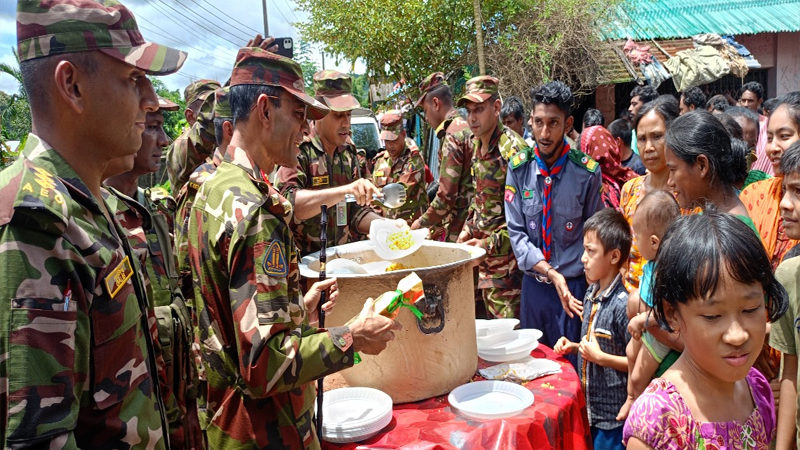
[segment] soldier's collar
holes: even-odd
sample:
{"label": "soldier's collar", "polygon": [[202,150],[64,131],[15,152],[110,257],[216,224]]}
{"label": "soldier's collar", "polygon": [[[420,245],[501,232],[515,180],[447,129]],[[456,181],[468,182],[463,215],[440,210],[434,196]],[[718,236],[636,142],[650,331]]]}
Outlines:
{"label": "soldier's collar", "polygon": [[[315,135],[310,142],[314,150],[318,156],[325,154],[325,151],[320,138],[318,135]],[[343,153],[349,150],[355,155],[356,151],[355,146],[350,145],[347,141],[343,145],[339,146],[334,150],[334,154],[339,153]]]}
{"label": "soldier's collar", "polygon": [[40,167],[54,176],[60,178],[63,183],[81,192],[90,202],[91,207],[94,208],[96,213],[103,213],[98,203],[102,199],[95,199],[83,181],[69,164],[59,153],[43,140],[31,132],[27,138],[25,145],[21,152],[24,157],[34,165]]}
{"label": "soldier's collar", "polygon": [[[494,149],[499,145],[500,140],[503,135],[504,126],[499,121],[489,140],[489,151],[487,155]],[[479,152],[481,147],[481,141],[479,137],[474,137],[474,148],[476,152]]]}
{"label": "soldier's collar", "polygon": [[152,218],[150,213],[146,206],[138,201],[124,194],[115,188],[104,184],[101,189],[101,191],[107,204],[112,207],[109,213],[115,216],[118,212],[123,213],[129,211],[137,216],[142,221],[142,225],[144,229],[150,228]]}
{"label": "soldier's collar", "polygon": [[267,186],[264,180],[261,176],[261,171],[246,151],[240,147],[229,145],[224,156],[224,161],[234,165],[244,170],[253,181],[258,185],[262,185]]}

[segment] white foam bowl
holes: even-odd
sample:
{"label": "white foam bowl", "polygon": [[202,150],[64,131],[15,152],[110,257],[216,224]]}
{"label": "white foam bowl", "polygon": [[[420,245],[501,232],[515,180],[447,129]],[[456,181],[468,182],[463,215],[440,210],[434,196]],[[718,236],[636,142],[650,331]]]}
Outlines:
{"label": "white foam bowl", "polygon": [[519,414],[534,403],[534,396],[532,392],[524,387],[510,382],[492,380],[469,383],[458,387],[449,394],[448,401],[452,407],[465,417],[481,420],[488,420],[511,417]]}
{"label": "white foam bowl", "polygon": [[348,387],[325,392],[323,403],[323,419],[322,434],[324,440],[335,443],[342,443],[357,442],[372,437],[390,423],[392,418],[392,399],[385,393],[376,389],[359,387]]}
{"label": "white foam bowl", "polygon": [[477,336],[480,337],[485,337],[494,334],[512,331],[521,322],[517,319],[492,319],[488,320],[484,319],[476,319],[475,323]]}
{"label": "white foam bowl", "polygon": [[500,333],[480,338],[478,345],[478,350],[485,354],[496,355],[500,356],[514,354],[527,350],[529,354],[538,344],[538,338],[541,334],[532,333],[527,331],[539,331],[537,330],[513,330],[508,332]]}

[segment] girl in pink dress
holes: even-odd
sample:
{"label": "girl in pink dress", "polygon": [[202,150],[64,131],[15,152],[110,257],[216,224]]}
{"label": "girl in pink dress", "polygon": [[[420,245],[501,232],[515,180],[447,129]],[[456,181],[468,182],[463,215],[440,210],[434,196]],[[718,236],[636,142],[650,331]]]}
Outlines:
{"label": "girl in pink dress", "polygon": [[733,215],[707,210],[701,215],[682,216],[670,226],[659,249],[652,290],[656,320],[666,329],[680,333],[686,349],[672,367],[660,378],[654,379],[633,405],[624,427],[623,436],[628,449],[680,449],[733,450],[768,449],[776,428],[775,410],[771,389],[766,379],[752,367],[762,348],[766,332],[765,315],[773,322],[787,310],[787,292],[774,278],[768,257],[758,238],[747,225]]}

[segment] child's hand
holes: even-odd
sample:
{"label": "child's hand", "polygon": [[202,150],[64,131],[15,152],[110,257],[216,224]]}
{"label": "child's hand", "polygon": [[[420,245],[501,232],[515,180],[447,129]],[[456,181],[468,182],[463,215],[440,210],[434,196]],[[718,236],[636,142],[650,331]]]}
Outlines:
{"label": "child's hand", "polygon": [[600,348],[595,336],[593,330],[590,330],[590,334],[588,336],[584,336],[580,342],[578,350],[582,357],[584,359],[590,362],[602,365],[600,362],[605,354]]}
{"label": "child's hand", "polygon": [[639,313],[630,320],[627,329],[632,338],[639,340],[642,334],[645,329],[647,318],[647,313]]}
{"label": "child's hand", "polygon": [[562,336],[557,342],[553,349],[555,353],[560,354],[574,353],[577,347],[577,345],[565,337]]}

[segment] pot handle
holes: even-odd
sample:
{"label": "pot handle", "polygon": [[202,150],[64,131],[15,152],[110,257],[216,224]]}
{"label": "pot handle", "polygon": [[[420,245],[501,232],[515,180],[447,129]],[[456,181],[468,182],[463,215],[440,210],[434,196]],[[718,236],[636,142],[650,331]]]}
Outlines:
{"label": "pot handle", "polygon": [[[417,319],[417,325],[420,331],[424,334],[436,334],[441,332],[445,325],[445,318],[444,299],[440,289],[434,285],[425,285],[424,290],[425,296],[415,302],[415,306],[423,313],[423,319]],[[438,325],[435,325],[438,320]]]}

